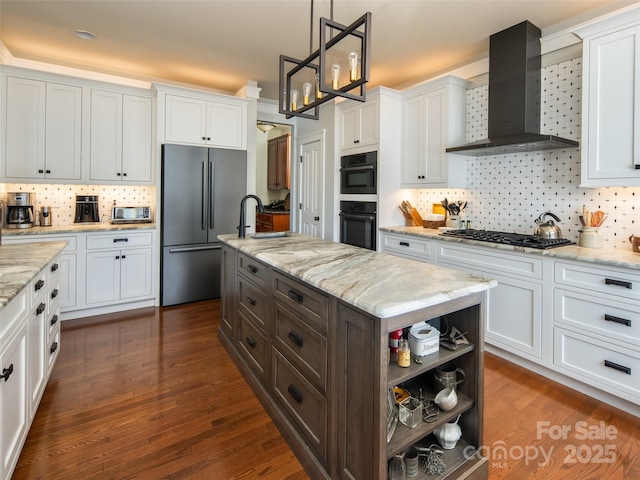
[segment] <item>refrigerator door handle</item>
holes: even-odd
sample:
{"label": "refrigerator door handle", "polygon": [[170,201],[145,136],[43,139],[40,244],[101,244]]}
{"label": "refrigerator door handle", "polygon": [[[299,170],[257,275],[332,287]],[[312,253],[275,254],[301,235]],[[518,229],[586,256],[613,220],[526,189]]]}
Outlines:
{"label": "refrigerator door handle", "polygon": [[196,251],[215,250],[219,250],[222,248],[221,245],[210,245],[206,246],[183,247],[170,248],[168,253],[175,253],[192,252]]}
{"label": "refrigerator door handle", "polygon": [[206,170],[206,165],[205,161],[202,161],[201,168],[201,183],[202,181],[201,188],[201,229],[204,230],[206,229],[206,208],[207,204],[206,193],[206,178],[207,178],[205,170]]}
{"label": "refrigerator door handle", "polygon": [[213,161],[209,159],[208,185],[209,197],[209,229],[214,229],[214,212],[215,190],[215,182],[214,184],[215,177],[215,170],[214,172],[215,165]]}

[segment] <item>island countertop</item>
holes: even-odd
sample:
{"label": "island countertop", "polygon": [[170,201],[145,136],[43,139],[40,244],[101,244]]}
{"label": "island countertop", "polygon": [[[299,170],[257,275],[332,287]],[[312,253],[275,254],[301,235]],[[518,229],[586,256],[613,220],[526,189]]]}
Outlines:
{"label": "island countertop", "polygon": [[56,255],[62,251],[67,244],[66,242],[41,242],[39,243],[0,245],[0,310],[6,306],[29,282],[35,278],[38,274]]}
{"label": "island countertop", "polygon": [[219,239],[224,243],[354,306],[379,318],[386,318],[428,307],[489,289],[497,285],[497,281],[441,267],[413,261],[386,254],[298,234],[288,236],[256,239],[251,236],[240,238],[236,235],[219,235]]}

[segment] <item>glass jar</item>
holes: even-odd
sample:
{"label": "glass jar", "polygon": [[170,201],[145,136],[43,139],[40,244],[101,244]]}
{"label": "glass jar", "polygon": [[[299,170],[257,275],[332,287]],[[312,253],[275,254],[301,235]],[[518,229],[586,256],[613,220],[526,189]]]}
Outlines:
{"label": "glass jar", "polygon": [[406,466],[402,455],[397,453],[391,460],[389,464],[389,468],[388,475],[389,480],[407,480],[406,470]]}
{"label": "glass jar", "polygon": [[403,367],[410,367],[410,350],[408,342],[406,339],[402,339],[399,341],[398,352],[398,366]]}

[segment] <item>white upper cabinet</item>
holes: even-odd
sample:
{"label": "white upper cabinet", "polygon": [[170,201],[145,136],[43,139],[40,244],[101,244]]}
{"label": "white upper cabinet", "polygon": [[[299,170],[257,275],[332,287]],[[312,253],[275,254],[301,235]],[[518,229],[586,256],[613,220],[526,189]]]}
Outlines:
{"label": "white upper cabinet", "polygon": [[350,101],[340,104],[340,147],[343,151],[347,150],[362,149],[362,147],[376,147],[379,141],[379,101],[376,97],[368,100],[364,103]]}
{"label": "white upper cabinet", "polygon": [[245,100],[231,98],[225,99],[215,97],[209,100],[181,95],[167,94],[165,98],[165,141],[169,143],[186,144],[235,149],[246,149],[247,111],[247,106]]}
{"label": "white upper cabinet", "polygon": [[90,180],[104,182],[148,183],[152,181],[152,98],[94,89],[91,93],[90,164]]}
{"label": "white upper cabinet", "polygon": [[445,150],[448,146],[465,143],[466,90],[469,82],[453,77],[445,77],[405,92],[402,105],[402,186],[414,188],[419,187],[442,187],[463,188],[465,180],[464,158],[454,154],[447,154]]}
{"label": "white upper cabinet", "polygon": [[12,76],[6,76],[6,122],[3,178],[7,181],[56,180],[80,180],[81,176],[82,91],[81,87]]}
{"label": "white upper cabinet", "polygon": [[610,18],[579,29],[575,31],[583,40],[583,75],[581,163],[581,187],[629,186],[640,186],[640,11],[634,13]]}

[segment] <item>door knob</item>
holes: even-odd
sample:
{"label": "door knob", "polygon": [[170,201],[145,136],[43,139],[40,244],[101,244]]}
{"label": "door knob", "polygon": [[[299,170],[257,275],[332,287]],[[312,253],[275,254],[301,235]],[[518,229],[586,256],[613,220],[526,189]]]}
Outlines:
{"label": "door knob", "polygon": [[319,221],[320,219],[320,217],[316,216],[315,218],[314,216],[314,221]]}

